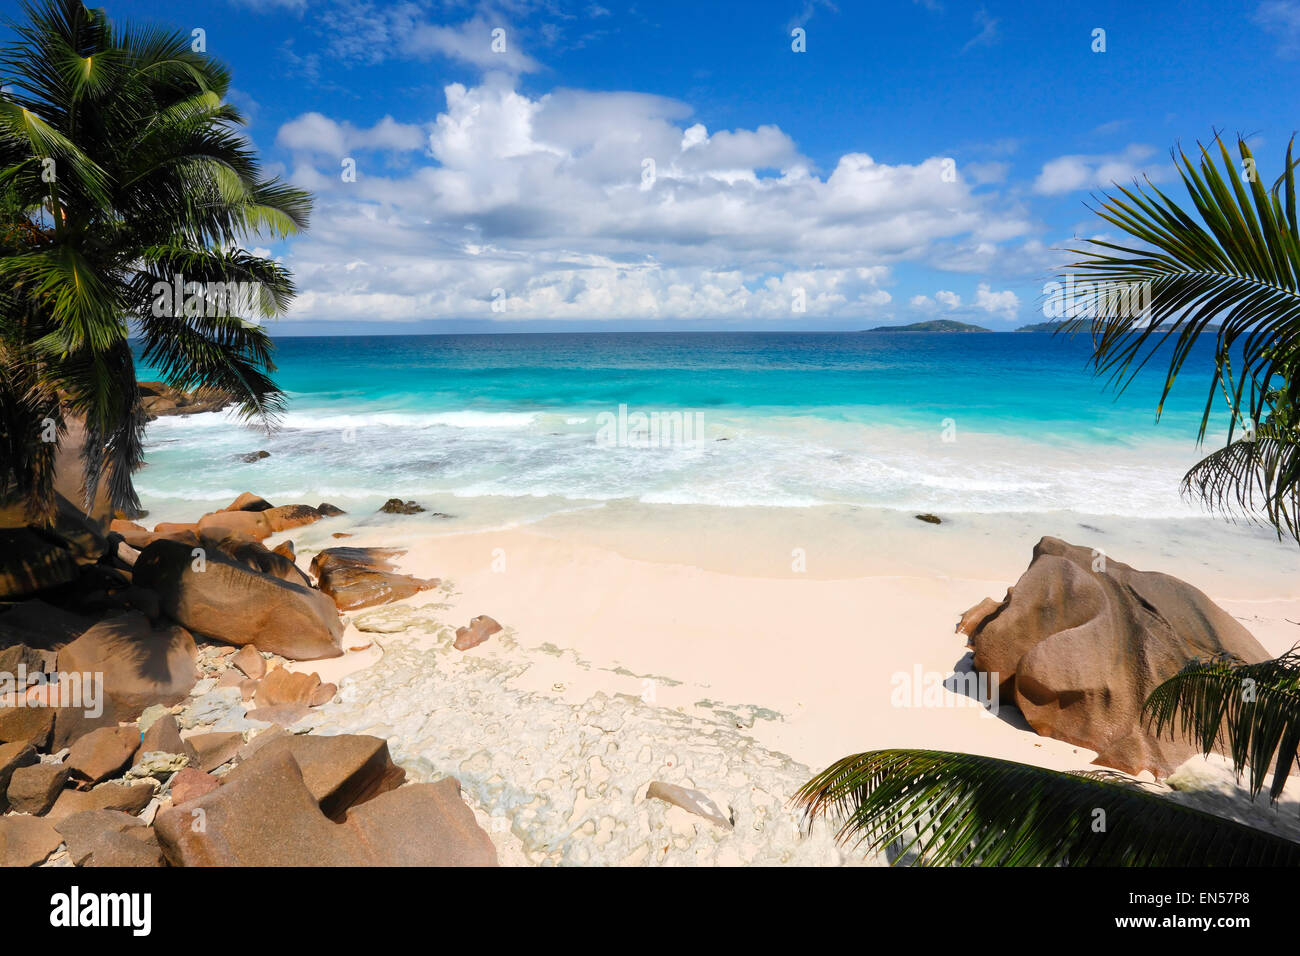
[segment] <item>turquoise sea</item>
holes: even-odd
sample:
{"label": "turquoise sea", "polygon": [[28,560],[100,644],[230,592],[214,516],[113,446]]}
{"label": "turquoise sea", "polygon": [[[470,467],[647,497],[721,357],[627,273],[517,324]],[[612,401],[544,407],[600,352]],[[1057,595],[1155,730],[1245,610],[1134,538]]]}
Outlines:
{"label": "turquoise sea", "polygon": [[[955,512],[1051,511],[1172,518],[1200,512],[1178,495],[1178,479],[1196,456],[1195,431],[1207,392],[1211,341],[1199,345],[1157,424],[1155,410],[1165,364],[1154,365],[1121,395],[1092,373],[1088,337],[1029,333],[760,333],[739,332],[462,335],[290,338],[277,339],[277,377],[290,402],[279,430],[269,437],[218,414],[160,419],[149,429],[148,466],[137,478],[146,506],[168,514],[251,489],[273,500],[330,500],[346,508],[400,495],[448,512],[468,510],[471,499],[526,500],[535,513],[620,499],[652,503],[782,507],[833,504]],[[696,426],[689,442],[667,428],[651,437],[636,414],[680,415]],[[248,464],[238,456],[261,448],[271,457]],[[627,425],[601,432],[621,412]]]}

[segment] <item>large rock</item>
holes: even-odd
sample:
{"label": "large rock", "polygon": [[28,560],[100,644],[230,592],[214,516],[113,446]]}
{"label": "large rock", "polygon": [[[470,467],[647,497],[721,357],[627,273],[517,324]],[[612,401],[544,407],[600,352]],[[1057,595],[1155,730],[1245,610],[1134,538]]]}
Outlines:
{"label": "large rock", "polygon": [[239,511],[264,512],[272,509],[273,505],[264,499],[249,492],[243,492],[223,511]]}
{"label": "large rock", "polygon": [[125,785],[109,782],[87,791],[65,790],[60,793],[45,818],[55,824],[74,814],[88,810],[117,810],[134,815],[142,811],[155,795],[155,786],[147,782]]}
{"label": "large rock", "polygon": [[405,771],[393,763],[386,740],[368,735],[321,736],[281,734],[268,741],[224,778],[227,784],[244,775],[258,773],[261,766],[281,752],[288,752],[298,764],[305,784],[326,816],[340,823],[349,809],[378,795],[401,786],[405,779]]}
{"label": "large rock", "polygon": [[8,646],[19,643],[41,650],[56,650],[77,638],[95,623],[93,619],[33,598],[15,605],[0,615],[0,644]]}
{"label": "large rock", "polygon": [[247,773],[226,781],[213,792],[159,813],[154,826],[169,862],[182,866],[410,866],[496,865],[495,849],[459,795],[459,783],[449,778],[436,784],[411,785],[384,793],[350,811],[342,823],[331,822],[320,809],[291,753],[281,749],[260,762],[257,773]]}
{"label": "large rock", "polygon": [[221,411],[237,401],[236,396],[218,389],[204,388],[189,392],[159,381],[137,382],[143,409],[150,420],[159,417]]}
{"label": "large rock", "polygon": [[199,675],[195,662],[197,651],[192,636],[183,627],[173,626],[155,629],[145,615],[138,612],[128,612],[97,624],[58,652],[58,668],[61,673],[101,674],[106,696],[113,701],[118,719],[132,719],[149,706],[159,704],[171,706],[184,699],[193,687]]}
{"label": "large rock", "polygon": [[325,516],[317,509],[307,505],[298,504],[275,507],[264,512],[268,522],[273,532],[278,532],[312,524]]}
{"label": "large rock", "polygon": [[106,727],[95,730],[76,741],[70,749],[67,759],[67,764],[72,778],[85,788],[117,775],[129,765],[140,745],[141,735],[134,724],[120,727]]}
{"label": "large rock", "polygon": [[338,547],[323,550],[313,557],[310,570],[317,577],[320,590],[330,596],[341,610],[358,609],[403,599],[439,585],[438,579],[422,579],[394,572],[395,559],[406,552],[399,549]]}
{"label": "large rock", "polygon": [[1138,571],[1125,564],[1048,536],[1035,547],[1031,564],[1002,603],[979,616],[968,611],[963,622],[969,629],[975,669],[998,677],[1000,702],[1016,705],[1036,732],[1097,751],[1096,763],[1135,774],[1145,769],[1164,777],[1195,752],[1197,747],[1182,737],[1157,738],[1139,721],[1142,704],[1153,689],[1192,660],[1227,655],[1252,663],[1270,657],[1245,628],[1195,587],[1166,574]]}
{"label": "large rock", "polygon": [[75,866],[102,867],[156,867],[165,865],[159,844],[153,830],[136,817],[116,810],[89,810],[68,816],[55,826],[66,844],[70,858]]}
{"label": "large rock", "polygon": [[40,865],[56,850],[63,841],[62,837],[46,819],[28,816],[0,816],[0,867],[28,867]]}
{"label": "large rock", "polygon": [[141,757],[145,754],[159,753],[184,755],[189,758],[188,766],[197,768],[200,764],[200,755],[190,741],[181,738],[178,725],[174,715],[167,713],[150,724],[141,735],[139,747],[133,766],[139,764]]}
{"label": "large rock", "polygon": [[7,743],[20,742],[28,744],[39,750],[44,750],[48,746],[55,719],[55,710],[44,706],[0,707],[0,742]]}
{"label": "large rock", "polygon": [[268,549],[259,542],[235,535],[226,538],[214,544],[208,539],[204,539],[204,544],[221,552],[251,570],[306,587],[311,587],[311,579],[297,567],[293,559]]}
{"label": "large rock", "polygon": [[273,530],[266,516],[270,512],[237,511],[229,512],[221,511],[202,516],[198,523],[198,529],[201,537],[219,540],[233,535],[257,541],[261,541],[272,534]]}
{"label": "large rock", "polygon": [[19,528],[0,528],[0,600],[11,601],[66,584],[76,579],[79,573],[79,567],[71,551],[59,538],[41,529],[23,527]]}
{"label": "large rock", "polygon": [[143,551],[135,566],[134,582],[158,593],[163,613],[195,632],[238,646],[255,642],[260,650],[299,660],[340,656],[343,624],[331,599],[316,590],[252,571],[218,551],[207,553],[199,571],[189,549],[175,542],[156,541]]}
{"label": "large rock", "polygon": [[53,462],[54,509],[47,519],[31,525],[22,502],[8,501],[0,507],[0,600],[11,600],[70,582],[77,577],[77,566],[93,564],[106,554],[109,546],[106,535],[114,513],[108,492],[109,476],[105,475],[98,484],[93,499],[87,502],[82,453],[87,438],[81,420],[69,416],[65,420],[66,429],[59,439]]}
{"label": "large rock", "polygon": [[16,768],[13,772],[8,786],[7,795],[10,807],[17,812],[40,816],[50,809],[67,782],[69,771],[66,765],[51,763],[34,763],[27,766]]}
{"label": "large rock", "polygon": [[19,769],[35,764],[39,759],[34,747],[21,741],[0,745],[0,813],[7,809],[7,793],[13,774]]}

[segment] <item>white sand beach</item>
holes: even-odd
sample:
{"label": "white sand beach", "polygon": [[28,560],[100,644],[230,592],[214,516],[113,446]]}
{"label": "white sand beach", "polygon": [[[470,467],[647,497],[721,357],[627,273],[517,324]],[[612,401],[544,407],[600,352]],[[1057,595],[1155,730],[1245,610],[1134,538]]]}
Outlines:
{"label": "white sand beach", "polygon": [[[395,604],[348,613],[343,658],[289,665],[340,682],[340,696],[307,718],[316,733],[371,733],[388,738],[395,759],[418,779],[456,775],[506,863],[838,863],[858,860],[821,829],[800,836],[788,801],[802,781],[840,757],[868,749],[915,747],[973,752],[1064,770],[1090,770],[1094,752],[1034,733],[1011,706],[994,715],[953,689],[926,694],[914,682],[939,684],[966,665],[965,637],[953,632],[960,613],[988,595],[999,599],[1027,565],[1032,545],[1045,532],[1116,542],[1113,556],[1141,568],[1158,567],[1201,587],[1248,628],[1270,653],[1281,653],[1300,638],[1300,577],[1281,560],[1270,573],[1231,574],[1231,542],[1258,547],[1258,539],[1222,525],[1066,528],[1003,515],[927,525],[908,514],[861,511],[854,518],[807,510],[657,507],[622,503],[495,530],[453,533],[428,516],[335,517],[270,539],[293,538],[303,567],[315,549],[341,545],[407,547],[400,570],[443,580],[443,587]],[[644,797],[654,779],[702,790],[736,820],[734,831]],[[463,653],[450,647],[454,630],[483,613],[504,624],[504,632]],[[1182,561],[1161,553],[1178,532],[1224,542],[1216,552],[1184,551]],[[1220,757],[1210,759],[1217,786],[1227,779]],[[1277,818],[1261,797],[1260,820]]]}

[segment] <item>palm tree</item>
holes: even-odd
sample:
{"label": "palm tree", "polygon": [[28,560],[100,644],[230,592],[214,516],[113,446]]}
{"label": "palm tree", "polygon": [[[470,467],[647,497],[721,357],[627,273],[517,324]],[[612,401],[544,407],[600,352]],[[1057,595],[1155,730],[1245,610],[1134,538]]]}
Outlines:
{"label": "palm tree", "polygon": [[87,9],[79,0],[24,2],[25,21],[10,24],[17,38],[0,53],[0,270],[0,357],[6,372],[0,383],[0,504],[24,501],[33,520],[47,519],[52,512],[54,443],[72,417],[85,422],[84,465],[87,507],[104,480],[116,507],[133,513],[139,507],[131,475],[141,465],[144,422],[128,335],[138,336],[143,358],[178,389],[219,389],[235,396],[240,415],[270,428],[284,401],[272,378],[272,341],[258,323],[285,310],[295,292],[290,274],[273,260],[247,251],[241,244],[258,234],[284,238],[306,227],[311,205],[308,194],[264,174],[240,128],[246,121],[226,100],[231,78],[223,65],[191,47],[191,37],[168,29],[111,24],[103,11]]}
{"label": "palm tree", "polygon": [[[1248,145],[1238,139],[1244,182],[1223,142],[1216,137],[1223,173],[1203,146],[1197,166],[1180,150],[1174,157],[1196,215],[1186,212],[1150,182],[1104,196],[1097,214],[1144,244],[1139,248],[1090,239],[1071,268],[1090,278],[1090,299],[1106,304],[1091,316],[1095,365],[1122,389],[1157,352],[1169,347],[1169,363],[1160,400],[1161,408],[1194,343],[1213,320],[1219,322],[1213,377],[1197,440],[1204,441],[1219,392],[1226,396],[1231,414],[1227,443],[1191,468],[1182,489],[1214,508],[1259,519],[1300,541],[1296,510],[1300,493],[1300,377],[1300,246],[1291,145],[1282,175],[1265,191]],[[1075,775],[982,756],[939,751],[887,750],[847,756],[804,784],[795,798],[809,820],[826,815],[840,820],[839,838],[905,862],[928,865],[1300,865],[1300,844],[1177,803],[1109,771]],[[1232,660],[1193,661],[1155,689],[1144,704],[1144,719],[1155,732],[1188,736],[1207,754],[1223,746],[1239,775],[1248,767],[1250,796],[1259,795],[1271,770],[1270,795],[1275,802],[1300,754],[1300,648],[1280,658],[1254,665]],[[1135,299],[1116,290],[1144,289],[1144,315],[1122,307]]]}

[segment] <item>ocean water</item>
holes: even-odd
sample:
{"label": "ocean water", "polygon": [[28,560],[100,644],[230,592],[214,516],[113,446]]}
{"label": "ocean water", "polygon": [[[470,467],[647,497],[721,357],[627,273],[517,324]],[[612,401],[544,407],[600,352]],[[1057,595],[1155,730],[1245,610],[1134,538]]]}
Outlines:
{"label": "ocean water", "polygon": [[[594,333],[291,338],[277,340],[277,379],[288,395],[288,412],[270,437],[219,414],[160,419],[151,425],[138,488],[155,517],[194,517],[196,503],[223,502],[248,489],[277,502],[328,500],[348,509],[368,507],[389,497],[415,498],[434,511],[536,516],[618,500],[655,504],[792,507],[838,505],[948,513],[1053,512],[1155,518],[1200,515],[1200,508],[1179,498],[1178,479],[1197,457],[1196,430],[1207,393],[1212,342],[1197,346],[1157,424],[1155,410],[1165,365],[1154,365],[1121,394],[1091,372],[1088,337],[1022,333]],[[260,448],[271,457],[249,464],[238,457]]]}

